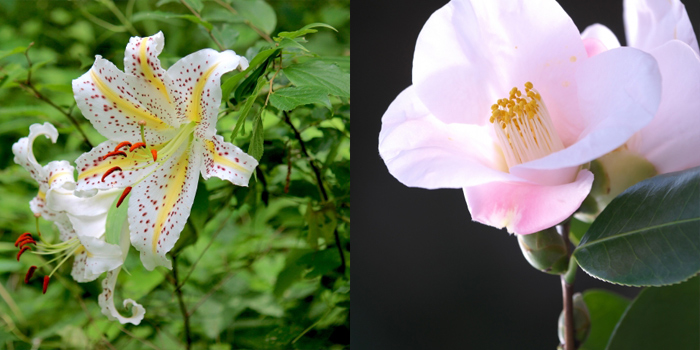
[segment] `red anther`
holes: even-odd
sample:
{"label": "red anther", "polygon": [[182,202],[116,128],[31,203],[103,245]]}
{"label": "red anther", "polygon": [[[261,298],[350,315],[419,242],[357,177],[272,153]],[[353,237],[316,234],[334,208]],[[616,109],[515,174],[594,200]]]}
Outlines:
{"label": "red anther", "polygon": [[30,250],[30,247],[26,246],[21,248],[17,255],[17,261],[19,261],[21,256],[25,251]]}
{"label": "red anther", "polygon": [[119,150],[123,147],[125,146],[129,146],[129,148],[132,144],[131,143],[127,141],[124,141],[120,143],[115,147],[114,151],[118,151]]}
{"label": "red anther", "polygon": [[132,152],[136,149],[142,147],[146,147],[145,143],[141,142],[137,142],[130,147],[129,151]]}
{"label": "red anther", "polygon": [[27,272],[25,276],[24,283],[27,284],[29,283],[29,281],[33,275],[35,271],[37,268],[37,266],[31,266]]}
{"label": "red anther", "polygon": [[21,234],[17,239],[15,243],[15,247],[17,247],[21,242],[23,240],[28,237],[31,237],[31,234],[28,232]]}
{"label": "red anther", "polygon": [[119,151],[118,150],[110,152],[103,156],[103,159],[113,156],[121,155],[125,157],[128,155],[123,151]]}
{"label": "red anther", "polygon": [[157,150],[155,149],[151,149],[151,153],[153,157],[153,160],[156,161],[157,159]]}
{"label": "red anther", "polygon": [[19,247],[20,249],[24,247],[25,245],[30,244],[34,244],[36,247],[36,240],[35,242],[32,238],[28,238],[20,242]]}
{"label": "red anther", "polygon": [[130,192],[132,188],[133,187],[127,187],[123,192],[120,197],[116,205],[117,209],[119,207],[125,198]]}
{"label": "red anther", "polygon": [[113,172],[119,170],[117,171],[122,171],[122,170],[119,166],[115,166],[106,171],[104,175],[102,176],[101,181],[104,182],[105,178],[111,174]]}
{"label": "red anther", "polygon": [[49,276],[45,276],[44,278],[43,285],[43,294],[45,294],[47,290],[49,282]]}

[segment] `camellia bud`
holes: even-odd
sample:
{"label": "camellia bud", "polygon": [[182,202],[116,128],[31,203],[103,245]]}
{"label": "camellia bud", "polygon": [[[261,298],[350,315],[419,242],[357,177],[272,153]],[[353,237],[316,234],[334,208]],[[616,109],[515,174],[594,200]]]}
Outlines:
{"label": "camellia bud", "polygon": [[[575,293],[573,296],[573,302],[574,310],[573,308],[574,320],[574,334],[577,344],[583,343],[587,338],[590,332],[591,324],[590,319],[590,315],[581,293]],[[563,311],[561,312],[558,322],[558,336],[561,343],[565,343],[565,315]]]}
{"label": "camellia bud", "polygon": [[597,216],[612,200],[626,189],[639,182],[657,175],[657,172],[653,164],[643,157],[627,149],[626,145],[615,150],[591,162],[590,166],[590,170],[594,175],[594,181],[590,193],[575,216],[578,219],[585,222],[592,222]]}
{"label": "camellia bud", "polygon": [[518,235],[518,242],[525,258],[532,266],[539,270],[552,274],[562,274],[566,272],[568,268],[568,259],[567,248],[563,239],[553,227],[548,229],[527,235]]}

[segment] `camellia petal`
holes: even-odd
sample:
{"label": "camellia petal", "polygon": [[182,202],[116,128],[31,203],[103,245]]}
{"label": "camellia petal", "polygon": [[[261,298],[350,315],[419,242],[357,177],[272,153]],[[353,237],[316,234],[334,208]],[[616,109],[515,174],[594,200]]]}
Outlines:
{"label": "camellia petal", "polygon": [[496,182],[470,187],[464,189],[467,204],[473,220],[492,226],[500,228],[505,227],[510,233],[529,234],[554,226],[566,219],[578,208],[589,193],[593,180],[593,174],[587,170],[581,170],[575,181],[570,183],[556,186],[543,186],[524,183]]}
{"label": "camellia petal", "polygon": [[147,270],[152,270],[157,266],[165,266],[171,269],[171,262],[164,255],[171,250],[178,238],[187,220],[193,203],[199,176],[202,155],[186,144],[180,148],[178,153],[171,158],[151,175],[132,189],[128,212],[128,218],[131,231],[131,242],[136,249],[140,251],[141,260]]}
{"label": "camellia petal", "polygon": [[229,50],[220,52],[210,49],[203,49],[181,59],[168,69],[167,74],[173,77],[174,93],[177,97],[177,104],[178,114],[183,118],[182,122],[190,121],[198,124],[195,133],[199,138],[208,139],[215,135],[218,112],[221,104],[221,92],[220,80],[222,75],[239,67],[243,70],[249,66],[246,59]]}
{"label": "camellia petal", "polygon": [[[581,34],[581,36],[584,40],[589,39],[597,39],[604,45],[607,50],[611,50],[617,48],[621,46],[618,39],[612,31],[607,27],[601,24],[596,23],[587,27]],[[589,54],[589,57],[594,56]]]}
{"label": "camellia petal", "polygon": [[416,97],[413,87],[409,87],[397,97],[382,118],[379,151],[391,174],[406,185],[432,189],[437,188],[459,188],[494,181],[518,181],[519,179],[507,173],[507,168],[499,151],[496,147],[490,135],[490,127],[460,124],[446,124],[429,114]]}
{"label": "camellia petal", "polygon": [[700,51],[696,37],[684,5],[678,0],[661,1],[657,0],[625,0],[623,13],[626,29],[627,45],[649,52],[659,46],[671,40],[679,40],[685,42],[700,56]]}
{"label": "camellia petal", "polygon": [[642,155],[651,162],[659,173],[665,173],[683,170],[700,165],[700,144],[698,133],[700,129],[700,120],[698,116],[700,106],[700,60],[689,46],[680,41],[673,40],[651,51],[658,62],[662,77],[662,98],[656,118],[647,126],[635,135],[628,143],[629,149]]}
{"label": "camellia petal", "polygon": [[553,121],[565,145],[575,136],[569,134],[557,124],[568,119],[578,119],[577,110],[571,108],[568,102],[576,99],[574,66],[588,58],[578,30],[572,21],[555,1],[533,1],[511,0],[507,1],[453,1],[433,14],[422,29],[417,41],[413,65],[413,82],[419,98],[437,118],[447,123],[487,124],[492,111],[488,108],[515,86],[521,86],[529,81],[537,87],[552,115],[562,116]]}
{"label": "camellia petal", "polygon": [[248,186],[249,180],[258,164],[257,160],[229,142],[225,142],[222,136],[216,135],[208,140],[204,140],[197,145],[203,144],[206,150],[196,150],[195,152],[203,154],[203,165],[201,169],[203,178],[206,180],[213,176],[229,181],[234,184],[240,186]]}

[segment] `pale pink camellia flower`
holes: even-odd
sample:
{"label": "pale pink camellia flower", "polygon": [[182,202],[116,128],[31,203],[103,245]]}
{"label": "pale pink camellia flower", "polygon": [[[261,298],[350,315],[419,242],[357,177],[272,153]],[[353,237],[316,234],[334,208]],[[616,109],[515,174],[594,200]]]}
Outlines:
{"label": "pale pink camellia flower", "polygon": [[660,77],[655,60],[649,55],[636,49],[620,48],[589,58],[577,28],[560,6],[554,0],[466,1],[451,1],[431,16],[418,37],[413,64],[413,85],[402,92],[384,114],[379,139],[379,151],[391,174],[406,185],[427,188],[463,188],[468,207],[474,220],[519,234],[529,234],[555,225],[572,215],[589,193],[593,179],[592,173],[580,166],[622,145],[632,135],[650,122],[658,107],[660,96]]}
{"label": "pale pink camellia flower", "polygon": [[[72,257],[73,263],[71,274],[75,281],[82,283],[93,281],[107,271],[107,277],[103,282],[103,291],[97,299],[103,313],[111,320],[138,325],[144,316],[145,310],[141,305],[130,299],[124,299],[124,307],[131,305],[132,315],[128,317],[122,316],[115,307],[113,301],[116,279],[130,248],[128,225],[124,225],[119,244],[106,243],[106,222],[109,209],[117,199],[121,191],[117,189],[98,191],[87,197],[80,197],[75,195],[74,167],[67,161],[53,161],[42,167],[37,161],[33,152],[33,144],[37,137],[43,135],[55,143],[59,133],[51,123],[31,125],[29,135],[21,139],[13,145],[14,161],[26,169],[39,185],[38,195],[29,203],[32,212],[55,224],[59,231],[60,243],[55,244],[36,238],[28,233],[22,234],[16,243],[20,249],[18,260],[22,254],[32,250],[32,246],[38,249],[35,253],[51,258],[46,264],[56,262],[55,266],[50,274],[44,276],[43,291],[46,292],[51,275]],[[38,266],[31,266],[25,278],[25,283],[29,282]]]}
{"label": "pale pink camellia flower", "polygon": [[[698,115],[700,108],[700,51],[696,37],[684,6],[679,0],[624,0],[624,16],[627,44],[651,54],[657,60],[662,78],[662,98],[654,120],[634,135],[625,145],[625,149],[644,158],[650,162],[658,173],[665,173],[683,170],[700,165],[700,119]],[[590,57],[620,47],[620,43],[614,34],[606,27],[600,24],[595,24],[586,28],[582,34]],[[616,175],[627,176],[623,173]]]}
{"label": "pale pink camellia flower", "polygon": [[221,101],[220,79],[223,74],[237,68],[246,69],[248,61],[229,50],[220,52],[210,49],[203,49],[182,58],[166,71],[161,65],[158,57],[164,46],[164,37],[160,32],[150,37],[132,37],[126,49],[124,62],[125,72],[120,71],[115,65],[98,55],[91,69],[73,82],[74,97],[83,114],[101,134],[109,139],[78,158],[76,162],[79,173],[77,189],[81,191],[97,189],[126,188],[124,195],[131,191],[128,207],[128,218],[132,245],[138,250],[145,268],[152,271],[157,265],[171,268],[171,261],[164,256],[174,246],[188,218],[193,203],[200,172],[205,179],[215,176],[241,186],[246,186],[257,164],[256,160],[216,134],[216,123]]}

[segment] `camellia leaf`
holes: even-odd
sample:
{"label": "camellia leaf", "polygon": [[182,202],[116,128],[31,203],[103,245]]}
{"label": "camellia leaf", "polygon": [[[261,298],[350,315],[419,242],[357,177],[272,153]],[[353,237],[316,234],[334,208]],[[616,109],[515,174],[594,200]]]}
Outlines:
{"label": "camellia leaf", "polygon": [[584,236],[574,255],[582,269],[592,276],[614,283],[637,286],[659,286],[681,282],[700,272],[700,166],[686,171],[660,175],[634,185],[612,201],[593,223]]}
{"label": "camellia leaf", "polygon": [[123,225],[128,225],[127,220],[128,203],[131,193],[124,198],[124,199],[121,205],[117,209],[116,205],[119,199],[117,197],[108,211],[105,227],[105,242],[112,244],[119,245],[122,231]]}
{"label": "camellia leaf", "polygon": [[581,350],[604,350],[615,327],[630,303],[630,300],[622,296],[612,292],[600,289],[591,289],[583,292],[583,298],[589,312],[591,325],[591,330],[589,335],[585,342],[577,349]]}
{"label": "camellia leaf", "polygon": [[270,103],[275,107],[281,110],[291,110],[301,105],[317,103],[325,106],[329,109],[333,108],[328,97],[328,93],[317,87],[305,86],[300,87],[289,87],[276,90],[270,97]]}
{"label": "camellia leaf", "polygon": [[700,349],[700,277],[697,276],[681,284],[663,287],[652,287],[644,289],[629,306],[613,333],[606,350],[647,350],[670,349]]}
{"label": "camellia leaf", "polygon": [[292,83],[297,86],[310,86],[322,88],[331,94],[344,97],[350,97],[350,74],[342,72],[338,66],[318,60],[310,60],[300,64],[294,64],[283,69],[283,72]]}

